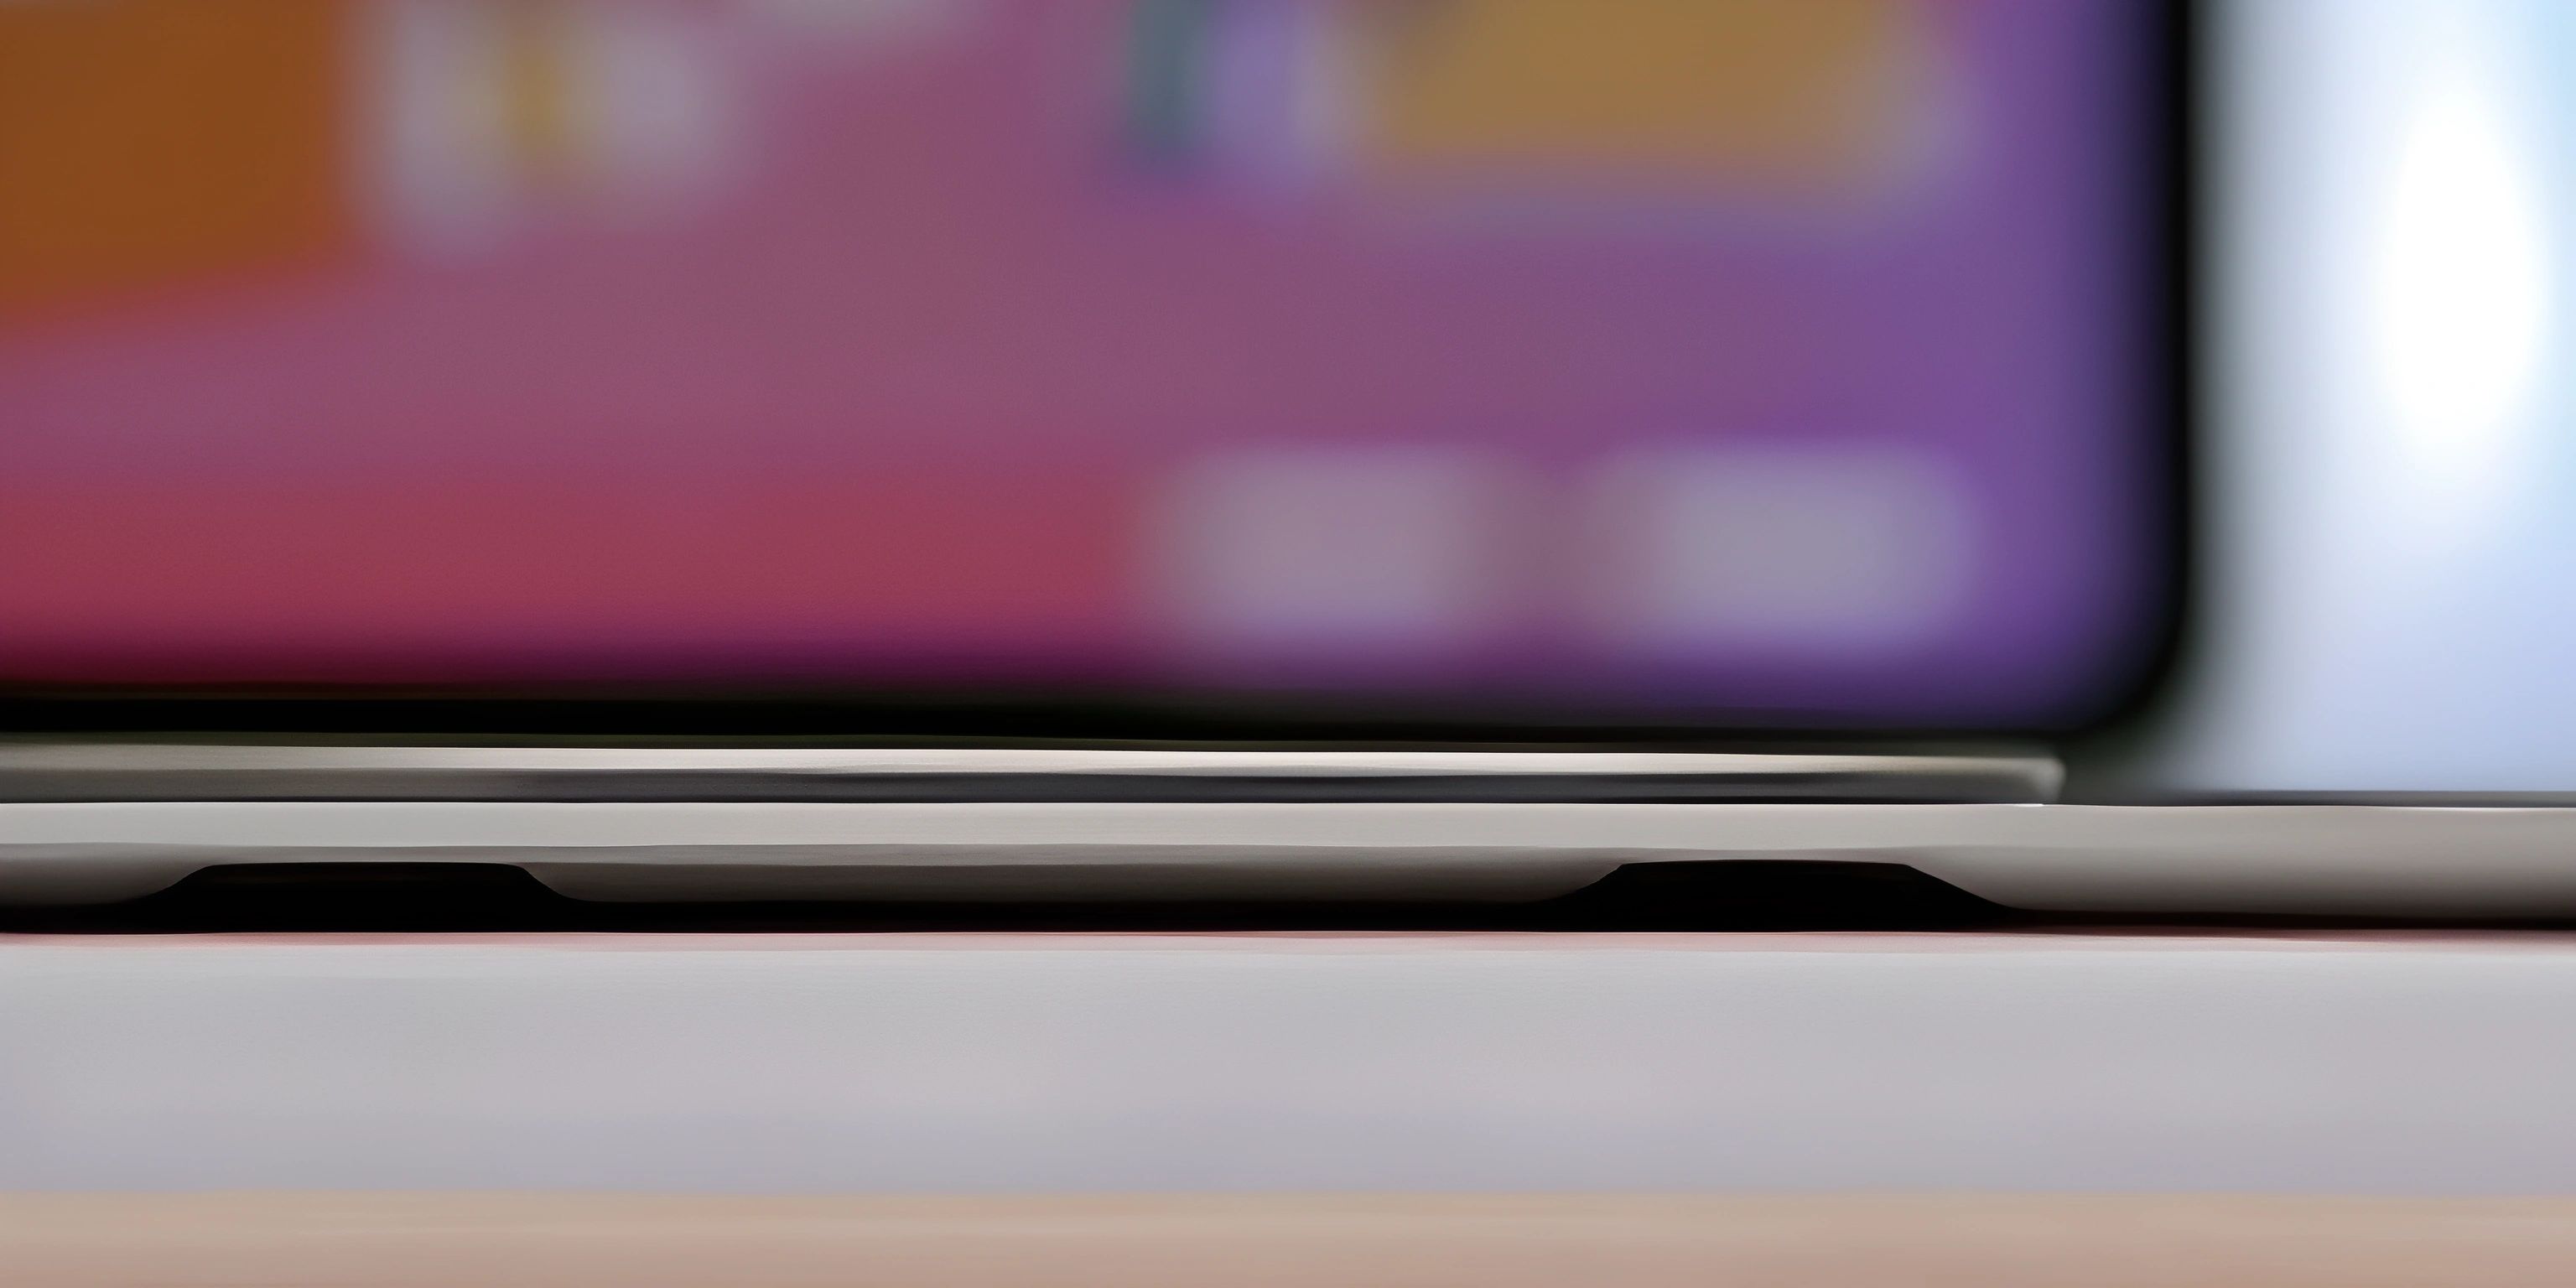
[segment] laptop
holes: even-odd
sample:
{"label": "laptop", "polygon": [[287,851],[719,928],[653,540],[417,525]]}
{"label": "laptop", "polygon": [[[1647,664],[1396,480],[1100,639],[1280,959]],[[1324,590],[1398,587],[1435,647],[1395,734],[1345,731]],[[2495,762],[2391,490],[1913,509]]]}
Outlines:
{"label": "laptop", "polygon": [[[1547,900],[1644,864],[1893,864],[2005,906],[2058,911],[2528,910],[2567,829],[2554,810],[2128,796],[2080,772],[2168,690],[2188,617],[2195,80],[2190,6],[2141,0],[1424,0],[1082,0],[1064,5],[107,0],[0,10],[0,532],[0,901],[109,904],[231,866],[507,864],[578,900]],[[2430,874],[2422,855],[2467,848],[2475,869]]]}

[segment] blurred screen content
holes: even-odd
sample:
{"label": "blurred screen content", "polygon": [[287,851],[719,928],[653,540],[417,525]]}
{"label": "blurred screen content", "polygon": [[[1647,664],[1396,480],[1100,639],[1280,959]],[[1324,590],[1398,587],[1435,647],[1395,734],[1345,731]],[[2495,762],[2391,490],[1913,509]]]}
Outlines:
{"label": "blurred screen content", "polygon": [[631,0],[29,0],[0,8],[0,678],[32,683],[543,683],[588,680],[1435,690],[1904,723],[2046,719],[2114,684],[2155,609],[2149,333],[2148,4],[2110,0],[1067,0]]}

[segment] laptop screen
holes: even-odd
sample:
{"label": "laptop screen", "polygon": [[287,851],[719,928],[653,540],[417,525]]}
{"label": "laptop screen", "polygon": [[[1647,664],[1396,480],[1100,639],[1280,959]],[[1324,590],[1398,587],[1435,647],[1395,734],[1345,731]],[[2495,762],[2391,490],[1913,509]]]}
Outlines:
{"label": "laptop screen", "polygon": [[2131,0],[631,0],[97,0],[0,6],[0,498],[0,680],[26,686],[767,685],[1449,697],[1745,722],[1997,728],[2068,720],[2131,680],[2166,606],[2162,277],[2160,5]]}

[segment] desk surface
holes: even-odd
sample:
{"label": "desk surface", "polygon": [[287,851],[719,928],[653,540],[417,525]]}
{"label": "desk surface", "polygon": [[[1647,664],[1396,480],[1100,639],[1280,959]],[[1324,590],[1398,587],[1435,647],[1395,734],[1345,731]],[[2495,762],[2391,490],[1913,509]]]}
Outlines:
{"label": "desk surface", "polygon": [[1976,1285],[1982,1288],[2431,1285],[2459,1287],[2563,1285],[2576,1270],[2576,1201],[1993,1197],[1248,1197],[1037,1199],[732,1199],[573,1195],[266,1195],[200,1196],[0,1196],[0,1238],[16,1288],[110,1285],[376,1288],[612,1284],[641,1288],[757,1288],[888,1283],[1008,1288],[1315,1285],[1656,1288],[1723,1284]]}
{"label": "desk surface", "polygon": [[2545,936],[1759,935],[1731,936],[783,936],[510,938],[0,938],[0,1191],[604,1190],[700,1194],[1376,1192],[2204,1192],[2412,1196],[2576,1193],[2576,939]]}

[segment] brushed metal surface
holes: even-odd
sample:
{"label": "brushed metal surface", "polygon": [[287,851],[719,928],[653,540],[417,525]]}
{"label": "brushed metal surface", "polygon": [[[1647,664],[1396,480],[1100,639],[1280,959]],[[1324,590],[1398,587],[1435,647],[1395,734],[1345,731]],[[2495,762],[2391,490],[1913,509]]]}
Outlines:
{"label": "brushed metal surface", "polygon": [[1252,750],[1151,748],[813,748],[0,743],[0,801],[269,799],[1061,801],[1065,800],[1914,800],[2036,801],[2053,798],[2063,777],[2057,760],[2038,753],[1731,753],[1557,750]]}
{"label": "brushed metal surface", "polygon": [[2576,808],[2328,805],[1324,803],[1104,802],[859,803],[414,801],[388,802],[145,802],[0,803],[0,899],[73,903],[142,895],[212,864],[455,860],[518,863],[563,892],[589,898],[710,898],[879,893],[897,871],[1013,870],[1012,898],[1041,897],[1048,872],[1060,874],[1065,892],[1099,896],[1104,880],[1150,894],[1161,881],[1197,881],[1246,896],[1533,899],[1577,889],[1625,863],[1762,859],[1903,863],[2005,906],[2068,912],[2352,914],[2534,917],[2576,915]]}

